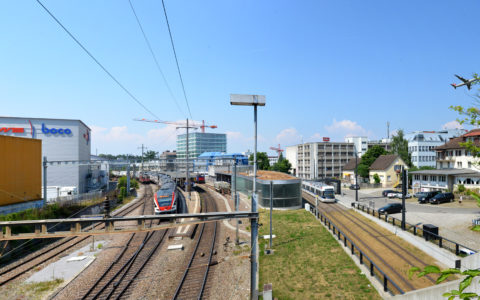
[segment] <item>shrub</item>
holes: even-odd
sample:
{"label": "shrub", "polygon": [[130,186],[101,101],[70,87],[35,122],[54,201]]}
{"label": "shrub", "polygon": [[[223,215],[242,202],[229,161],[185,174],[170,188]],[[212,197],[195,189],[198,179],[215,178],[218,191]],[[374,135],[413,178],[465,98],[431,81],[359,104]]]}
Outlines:
{"label": "shrub", "polygon": [[376,172],[373,176],[373,178],[376,184],[380,183],[380,181],[381,181],[379,176]]}
{"label": "shrub", "polygon": [[127,196],[127,192],[125,187],[121,187],[119,190],[118,198],[118,202],[121,203],[122,203],[126,196]]}
{"label": "shrub", "polygon": [[457,191],[460,193],[464,193],[466,189],[464,185],[462,184],[461,184],[457,186]]}

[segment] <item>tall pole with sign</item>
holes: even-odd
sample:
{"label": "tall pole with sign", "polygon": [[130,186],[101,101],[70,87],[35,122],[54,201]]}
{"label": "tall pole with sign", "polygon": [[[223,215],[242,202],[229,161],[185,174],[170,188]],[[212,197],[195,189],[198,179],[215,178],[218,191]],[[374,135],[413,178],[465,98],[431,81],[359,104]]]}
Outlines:
{"label": "tall pole with sign", "polygon": [[[252,206],[252,212],[257,213],[257,191],[256,187],[257,167],[257,106],[265,106],[265,96],[261,95],[250,95],[230,94],[230,101],[231,105],[235,105],[254,106],[254,170],[253,187],[251,208]],[[250,293],[251,299],[257,299],[257,283],[258,261],[257,250],[258,220],[254,218],[251,221],[251,289]]]}
{"label": "tall pole with sign", "polygon": [[43,158],[43,195],[43,206],[46,205],[47,199],[47,158],[45,155]]}

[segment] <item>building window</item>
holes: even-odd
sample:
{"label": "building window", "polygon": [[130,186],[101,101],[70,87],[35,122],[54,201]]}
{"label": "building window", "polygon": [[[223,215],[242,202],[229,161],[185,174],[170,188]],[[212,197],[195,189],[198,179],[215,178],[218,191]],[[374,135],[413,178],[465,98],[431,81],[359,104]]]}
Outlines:
{"label": "building window", "polygon": [[445,182],[446,180],[446,176],[442,175],[440,175],[439,178],[439,182]]}
{"label": "building window", "polygon": [[462,162],[457,162],[457,168],[462,168]]}
{"label": "building window", "polygon": [[430,181],[436,181],[436,176],[432,175],[430,177]]}
{"label": "building window", "polygon": [[427,175],[423,175],[422,178],[423,181],[428,181],[428,176]]}

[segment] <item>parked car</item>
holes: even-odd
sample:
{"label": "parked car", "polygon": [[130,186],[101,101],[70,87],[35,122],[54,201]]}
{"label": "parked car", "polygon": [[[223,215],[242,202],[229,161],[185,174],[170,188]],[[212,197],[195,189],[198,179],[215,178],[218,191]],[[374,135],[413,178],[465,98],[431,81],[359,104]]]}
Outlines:
{"label": "parked car", "polygon": [[424,195],[419,197],[418,200],[419,203],[429,203],[431,198],[432,198],[438,194],[442,193],[439,191],[434,191],[432,192],[428,192]]}
{"label": "parked car", "polygon": [[453,193],[439,193],[432,198],[430,199],[430,203],[433,204],[437,204],[445,202],[452,202],[454,201],[454,197]]}
{"label": "parked car", "polygon": [[418,192],[414,194],[414,197],[419,198],[422,196],[424,196],[428,193],[426,192]]}
{"label": "parked car", "polygon": [[398,213],[402,211],[402,204],[400,203],[390,203],[378,209],[378,213],[381,214],[389,214]]}
{"label": "parked car", "polygon": [[390,193],[394,193],[398,191],[392,190],[385,190],[382,192],[382,196],[384,197],[388,197],[386,196]]}
{"label": "parked car", "polygon": [[357,184],[351,184],[349,188],[351,190],[359,190],[360,188],[361,187]]}
{"label": "parked car", "polygon": [[[401,199],[403,194],[401,193],[403,192],[390,192],[392,193],[388,193],[387,196],[389,198],[397,198]],[[412,197],[412,195],[407,193],[405,196],[406,200],[407,199]]]}

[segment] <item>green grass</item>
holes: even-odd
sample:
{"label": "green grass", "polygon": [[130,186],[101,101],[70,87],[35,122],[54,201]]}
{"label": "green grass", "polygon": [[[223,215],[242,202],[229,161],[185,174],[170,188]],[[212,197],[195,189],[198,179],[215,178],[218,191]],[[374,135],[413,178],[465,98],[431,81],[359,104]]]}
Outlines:
{"label": "green grass", "polygon": [[34,300],[47,299],[45,298],[65,281],[62,279],[55,279],[50,281],[27,283],[12,283],[6,288],[2,286],[0,299],[30,299]]}
{"label": "green grass", "polygon": [[476,231],[480,232],[480,225],[475,225],[477,226],[473,226],[471,229],[472,231]]}
{"label": "green grass", "polygon": [[[273,211],[273,232],[276,236],[273,241],[273,247],[275,251],[273,255],[265,255],[263,251],[268,244],[268,240],[259,239],[260,255],[260,290],[264,289],[263,284],[272,283],[274,297],[281,299],[381,299],[377,292],[371,285],[367,278],[363,275],[354,263],[332,236],[312,215],[304,210],[296,210],[292,211]],[[269,233],[269,212],[264,210],[260,214],[260,221],[264,226],[260,227],[260,237]]]}

